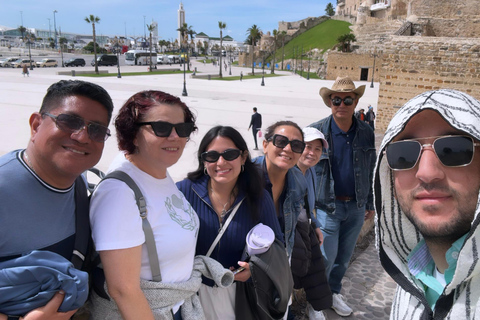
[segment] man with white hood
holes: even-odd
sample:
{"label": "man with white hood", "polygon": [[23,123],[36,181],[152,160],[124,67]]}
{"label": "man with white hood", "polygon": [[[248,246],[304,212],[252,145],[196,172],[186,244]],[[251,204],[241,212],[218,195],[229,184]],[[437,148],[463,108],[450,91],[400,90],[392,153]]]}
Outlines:
{"label": "man with white hood", "polygon": [[478,201],[480,185],[480,102],[467,94],[454,90],[444,89],[422,93],[405,104],[394,116],[387,129],[379,153],[375,170],[374,185],[377,242],[382,266],[398,284],[391,310],[391,319],[480,319],[480,265],[478,261],[479,214]]}

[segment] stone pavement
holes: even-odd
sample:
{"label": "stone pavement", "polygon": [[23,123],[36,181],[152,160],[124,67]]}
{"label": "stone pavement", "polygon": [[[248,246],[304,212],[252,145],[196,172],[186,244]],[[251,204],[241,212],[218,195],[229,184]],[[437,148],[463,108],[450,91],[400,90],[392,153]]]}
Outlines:
{"label": "stone pavement", "polygon": [[[321,98],[318,93],[322,86],[332,87],[333,81],[311,79],[307,80],[289,72],[277,72],[281,77],[265,78],[265,86],[260,86],[261,79],[238,81],[221,81],[187,78],[187,97],[181,97],[183,87],[183,75],[154,75],[118,78],[114,77],[89,78],[79,76],[74,78],[97,83],[105,88],[111,95],[115,105],[114,117],[125,100],[138,91],[152,89],[165,91],[178,96],[191,108],[197,116],[198,132],[193,135],[178,163],[169,169],[170,175],[177,181],[184,178],[188,172],[196,169],[196,150],[203,135],[212,127],[218,124],[229,125],[237,129],[244,137],[248,144],[252,157],[260,156],[262,152],[253,150],[253,140],[251,132],[247,131],[253,107],[257,107],[259,112],[263,117],[263,129],[276,121],[288,119],[296,122],[302,127],[329,115],[331,110],[324,106]],[[23,77],[20,69],[0,68],[0,155],[15,149],[24,148],[27,144],[30,135],[28,123],[29,116],[34,112],[38,111],[47,88],[53,83],[63,79],[74,79],[70,76],[58,76],[57,71],[82,70],[94,70],[89,66],[82,68],[43,68],[30,71],[30,78]],[[347,319],[387,319],[394,285],[385,274],[379,264],[372,240],[367,249],[358,255],[346,275],[344,285],[344,295],[356,312]],[[113,124],[111,123],[112,137],[106,141],[103,155],[97,167],[105,171],[118,152]],[[369,82],[356,82],[357,86],[365,83],[366,87],[364,96],[360,101],[359,107],[365,108],[370,104],[376,109],[378,97],[378,82],[372,89]],[[217,73],[219,68],[193,60],[192,67],[197,67],[197,71],[203,73]],[[146,71],[146,66],[130,66],[121,68],[121,72]],[[232,75],[239,75],[241,70],[245,76],[252,68],[232,67]],[[116,67],[101,67],[100,69],[116,74]],[[329,319],[341,319],[330,310],[326,313]],[[66,54],[65,59],[72,57]]]}

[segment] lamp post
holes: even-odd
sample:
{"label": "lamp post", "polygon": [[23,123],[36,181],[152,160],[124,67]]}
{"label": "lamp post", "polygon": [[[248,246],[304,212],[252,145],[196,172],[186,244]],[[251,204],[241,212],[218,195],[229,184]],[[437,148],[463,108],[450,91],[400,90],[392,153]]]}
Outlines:
{"label": "lamp post", "polygon": [[117,69],[118,73],[117,74],[117,78],[121,78],[120,65],[120,53],[121,49],[120,40],[116,35],[114,39],[115,44],[114,45],[117,56]]}
{"label": "lamp post", "polygon": [[[186,87],[186,69],[185,65],[186,61],[185,57],[185,53],[184,53],[183,70],[184,76],[183,89],[182,96],[188,96],[187,90]],[[185,49],[181,50],[184,52],[185,52]]]}
{"label": "lamp post", "polygon": [[54,41],[55,45],[55,49],[59,48],[57,46],[57,38],[56,23],[56,18],[55,14],[59,11],[55,10],[53,11],[54,19],[54,37],[55,37]]}
{"label": "lamp post", "polygon": [[310,75],[309,77],[310,69],[311,54],[309,51],[308,58],[309,58],[308,63],[308,69],[307,76],[307,80],[310,80]]}
{"label": "lamp post", "polygon": [[375,49],[373,55],[374,61],[373,61],[372,78],[370,88],[374,88],[374,80],[375,64],[375,60],[378,55],[376,52],[376,51]]}
{"label": "lamp post", "polygon": [[263,53],[262,62],[262,79],[261,86],[265,86],[264,80],[264,76],[265,72],[264,73],[265,67],[265,53]]}

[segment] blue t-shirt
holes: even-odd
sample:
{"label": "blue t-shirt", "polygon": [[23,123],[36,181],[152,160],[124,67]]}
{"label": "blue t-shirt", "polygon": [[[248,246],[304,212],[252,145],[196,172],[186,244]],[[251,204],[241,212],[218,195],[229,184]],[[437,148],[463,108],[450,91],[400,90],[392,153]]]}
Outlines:
{"label": "blue t-shirt", "polygon": [[0,261],[6,260],[15,257],[40,249],[52,251],[70,260],[72,255],[75,237],[75,216],[74,185],[67,189],[58,189],[49,185],[39,178],[27,165],[23,160],[23,150],[17,150],[0,157]]}

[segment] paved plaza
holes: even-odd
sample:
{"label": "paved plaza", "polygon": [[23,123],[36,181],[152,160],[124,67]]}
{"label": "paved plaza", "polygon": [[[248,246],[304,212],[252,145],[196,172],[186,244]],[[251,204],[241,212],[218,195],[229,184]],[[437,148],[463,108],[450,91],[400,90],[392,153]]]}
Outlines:
{"label": "paved plaza", "polygon": [[[239,81],[220,81],[190,78],[187,73],[187,97],[181,97],[183,89],[183,75],[162,75],[111,77],[101,77],[97,78],[64,76],[56,75],[60,71],[65,70],[69,71],[74,68],[43,68],[30,71],[30,77],[24,77],[21,73],[21,69],[0,68],[0,134],[1,138],[0,155],[12,150],[26,147],[30,135],[28,121],[30,114],[38,110],[46,90],[51,84],[60,80],[79,79],[94,82],[105,88],[111,95],[115,106],[114,117],[124,101],[138,91],[151,89],[164,91],[179,96],[193,110],[197,117],[198,132],[193,134],[179,162],[168,170],[175,181],[185,178],[186,174],[196,168],[196,151],[203,136],[211,127],[219,124],[233,126],[243,135],[248,144],[252,157],[260,156],[262,152],[253,150],[254,144],[251,131],[247,131],[253,107],[257,107],[259,112],[263,117],[263,129],[279,120],[291,120],[303,127],[330,114],[330,109],[324,105],[318,91],[323,86],[331,87],[334,81],[316,80],[307,80],[290,72],[275,72],[283,76],[269,78],[265,78],[265,86],[261,86],[261,79],[255,79]],[[379,264],[373,241],[367,249],[359,254],[345,277],[344,294],[356,313],[345,319],[388,319],[389,306],[393,293],[394,283],[383,271]],[[105,172],[114,157],[118,154],[114,127],[111,123],[112,137],[106,141],[103,155],[97,167]],[[366,84],[365,94],[358,106],[365,109],[371,104],[376,112],[378,96],[378,82],[370,89],[370,82],[356,82],[356,86]],[[212,74],[218,73],[218,68],[192,60],[192,65],[199,73]],[[130,66],[121,68],[121,72],[147,71],[147,66]],[[248,74],[251,68],[232,67],[232,75]],[[117,67],[100,67],[99,70],[107,70],[116,74]],[[341,319],[332,311],[328,311],[328,319]],[[93,70],[92,66],[74,70]],[[223,70],[224,76],[228,76],[228,71]]]}

